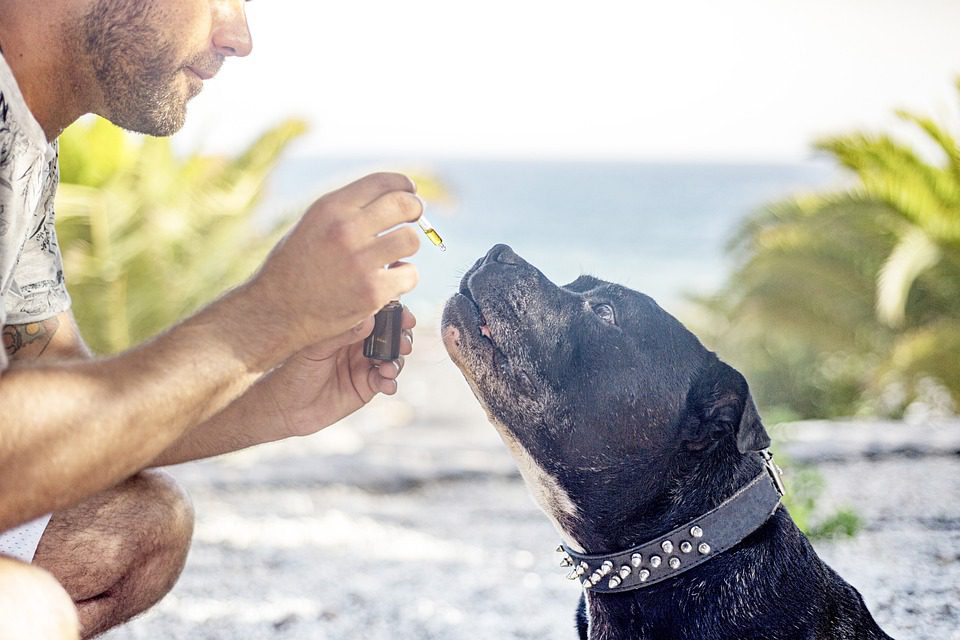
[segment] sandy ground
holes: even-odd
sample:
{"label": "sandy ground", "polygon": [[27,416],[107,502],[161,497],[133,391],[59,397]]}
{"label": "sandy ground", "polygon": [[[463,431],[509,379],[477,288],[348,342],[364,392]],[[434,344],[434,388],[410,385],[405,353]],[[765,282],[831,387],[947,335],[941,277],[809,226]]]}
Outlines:
{"label": "sandy ground", "polygon": [[[312,437],[270,445],[172,470],[192,494],[197,512],[196,536],[186,568],[174,591],[148,614],[104,636],[107,640],[206,639],[412,639],[575,638],[573,615],[580,588],[564,579],[553,550],[558,538],[527,492],[503,446],[439,344],[420,331],[416,358],[408,364],[399,398],[381,398],[349,420]],[[830,429],[820,425],[821,436],[799,439],[792,452],[816,465],[827,483],[821,507],[851,506],[865,522],[856,538],[814,543],[821,556],[860,591],[880,624],[895,638],[960,640],[960,422],[917,431],[881,425],[860,429],[840,447],[830,446]],[[894,443],[876,433],[901,433]],[[902,446],[906,442],[934,443],[929,446]]]}

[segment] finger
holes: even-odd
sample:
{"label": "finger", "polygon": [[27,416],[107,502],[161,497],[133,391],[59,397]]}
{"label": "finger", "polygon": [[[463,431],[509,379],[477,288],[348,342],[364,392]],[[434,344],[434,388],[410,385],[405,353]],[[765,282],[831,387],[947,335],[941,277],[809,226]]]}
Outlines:
{"label": "finger", "polygon": [[392,380],[398,378],[403,369],[406,360],[401,356],[394,360],[380,364],[377,369],[381,377]]}
{"label": "finger", "polygon": [[376,235],[403,223],[414,222],[422,216],[424,211],[424,203],[418,195],[404,191],[392,191],[381,196],[364,208],[364,222],[367,226],[370,233]]}
{"label": "finger", "polygon": [[400,354],[405,356],[411,354],[413,350],[413,335],[411,330],[407,329],[402,329],[401,335]]}
{"label": "finger", "polygon": [[390,264],[389,268],[382,270],[379,275],[382,280],[382,287],[387,299],[392,300],[397,300],[404,294],[408,293],[415,288],[419,281],[419,274],[417,269],[414,264],[403,262],[398,262]]}
{"label": "finger", "polygon": [[416,193],[416,186],[410,178],[400,173],[381,172],[368,175],[339,189],[325,195],[324,199],[344,206],[362,208],[367,206],[385,194],[392,192],[400,191],[412,193]]}
{"label": "finger", "polygon": [[397,381],[393,379],[388,379],[381,376],[376,368],[371,368],[368,374],[368,383],[371,389],[375,392],[382,393],[385,395],[394,395],[398,387]]}
{"label": "finger", "polygon": [[403,309],[401,319],[401,326],[405,329],[412,329],[416,326],[417,322],[416,316],[412,312],[408,307],[404,306]]}
{"label": "finger", "polygon": [[413,255],[420,249],[420,235],[413,227],[402,227],[389,232],[377,238],[368,250],[377,264],[391,265],[396,262]]}

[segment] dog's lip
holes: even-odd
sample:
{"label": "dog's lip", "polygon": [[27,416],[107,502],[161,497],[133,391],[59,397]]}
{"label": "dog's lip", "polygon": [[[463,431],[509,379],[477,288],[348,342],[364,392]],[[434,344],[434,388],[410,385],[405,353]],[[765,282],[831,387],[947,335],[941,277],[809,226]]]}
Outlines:
{"label": "dog's lip", "polygon": [[469,301],[474,307],[479,317],[479,328],[481,335],[492,343],[492,335],[487,321],[479,304],[470,288],[466,277],[460,287],[459,293]]}

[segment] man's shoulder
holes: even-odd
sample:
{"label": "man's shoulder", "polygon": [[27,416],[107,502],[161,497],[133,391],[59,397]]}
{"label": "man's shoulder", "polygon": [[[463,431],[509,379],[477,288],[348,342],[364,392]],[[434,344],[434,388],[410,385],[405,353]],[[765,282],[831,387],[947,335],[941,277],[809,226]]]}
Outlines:
{"label": "man's shoulder", "polygon": [[12,215],[24,215],[23,208],[30,214],[39,204],[40,191],[45,191],[51,182],[56,182],[56,171],[50,169],[56,165],[57,146],[48,143],[42,129],[33,116],[22,95],[12,71],[0,53],[0,204],[6,209],[8,218]]}
{"label": "man's shoulder", "polygon": [[[0,53],[0,186],[7,186],[2,184],[3,178],[8,182],[17,177],[4,175],[12,164],[21,164],[14,161],[20,159],[32,165],[39,160],[48,160],[56,151],[47,143],[45,134],[24,100],[12,71]],[[26,172],[26,167],[21,167],[20,172]]]}

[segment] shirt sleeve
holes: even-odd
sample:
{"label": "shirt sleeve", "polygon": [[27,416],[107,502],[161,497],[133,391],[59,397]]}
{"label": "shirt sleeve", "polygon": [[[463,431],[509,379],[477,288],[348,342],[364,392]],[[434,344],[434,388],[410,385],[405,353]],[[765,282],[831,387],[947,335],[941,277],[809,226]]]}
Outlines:
{"label": "shirt sleeve", "polygon": [[9,289],[4,295],[3,305],[6,312],[5,324],[23,324],[45,320],[68,310],[71,303],[64,281],[62,259],[56,235],[54,203],[59,175],[56,156],[54,156],[44,184],[42,196],[34,221],[13,272]]}

